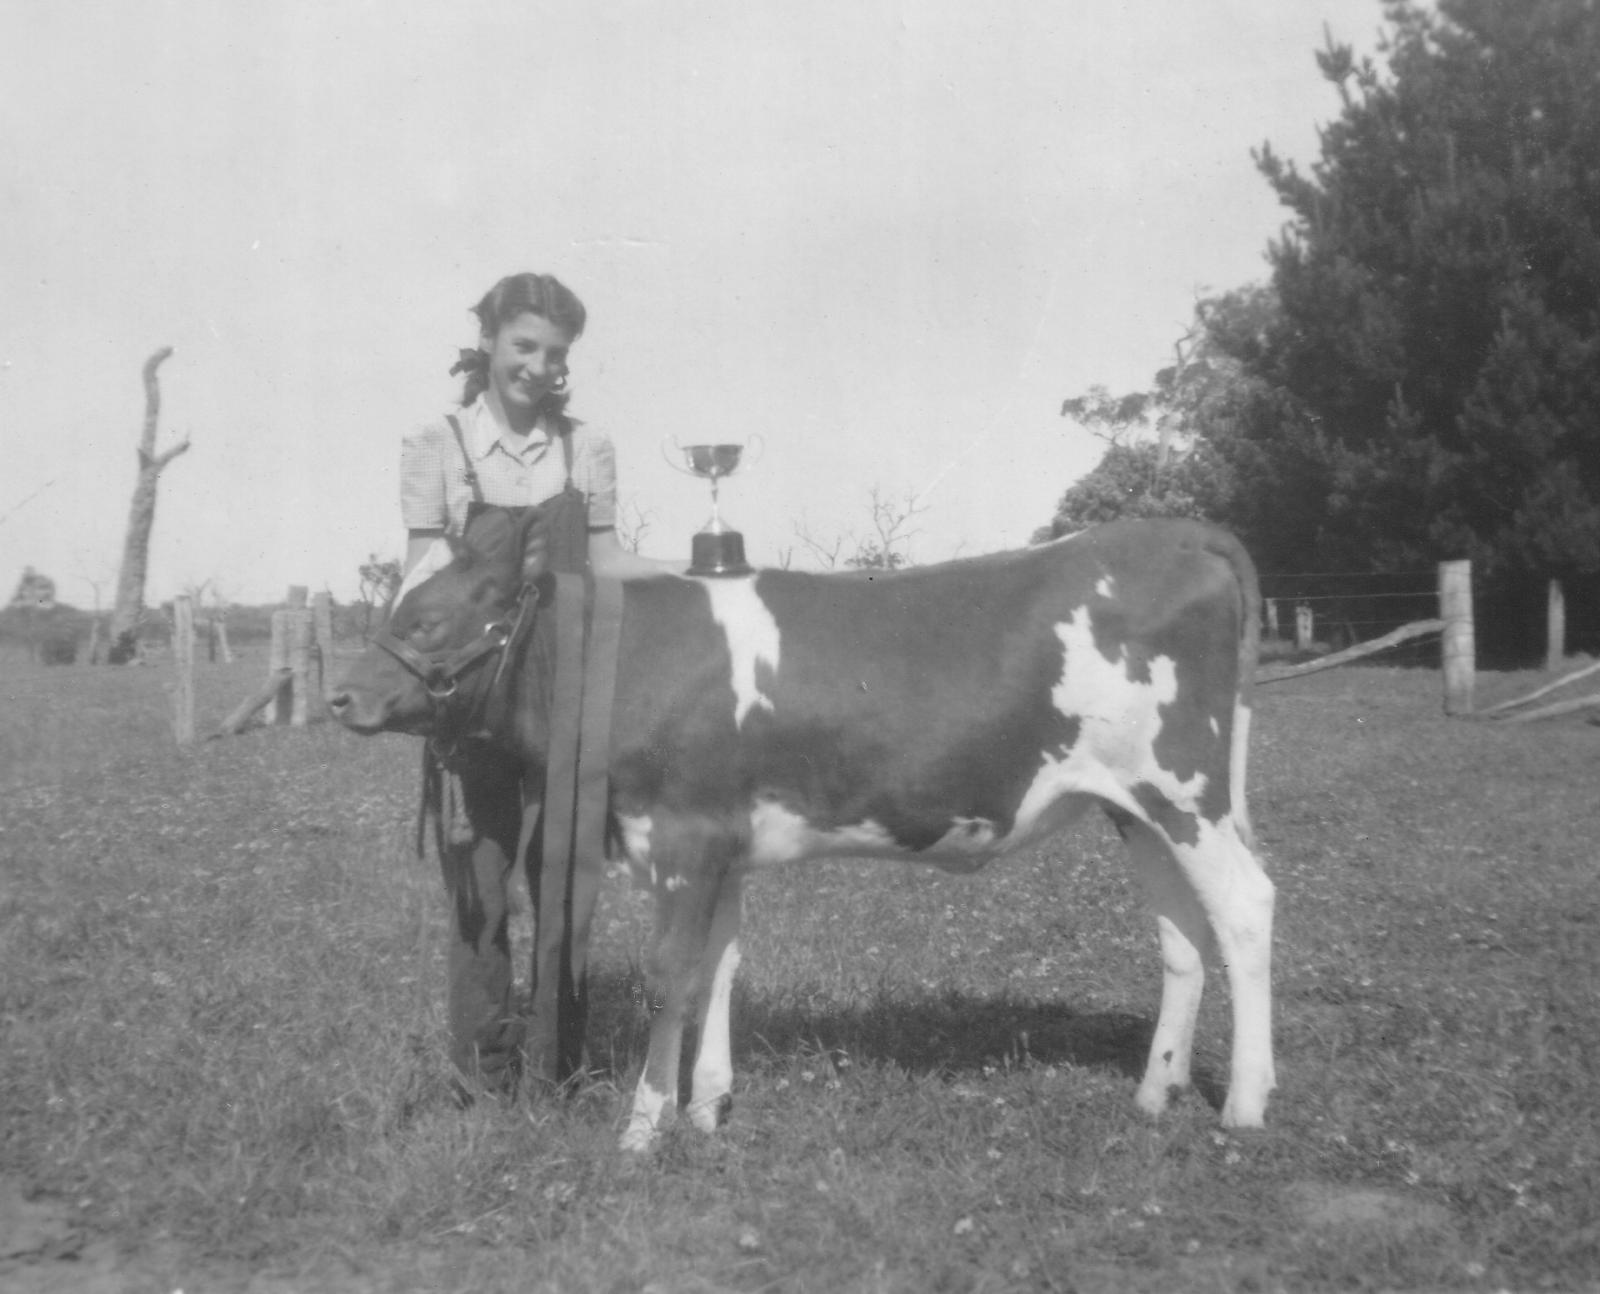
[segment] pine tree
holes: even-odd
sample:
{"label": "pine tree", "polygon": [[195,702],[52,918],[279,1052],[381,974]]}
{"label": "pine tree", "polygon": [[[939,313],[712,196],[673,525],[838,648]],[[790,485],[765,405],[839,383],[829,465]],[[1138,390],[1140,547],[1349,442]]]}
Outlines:
{"label": "pine tree", "polygon": [[1325,494],[1314,520],[1325,559],[1378,567],[1467,555],[1489,575],[1570,574],[1600,571],[1600,159],[1600,13],[1592,0],[1440,0],[1437,12],[1408,3],[1388,3],[1387,72],[1330,41],[1317,63],[1341,96],[1342,114],[1322,132],[1321,157],[1308,175],[1264,146],[1257,163],[1295,219],[1269,253],[1282,313],[1252,369],[1313,419],[1323,439]]}

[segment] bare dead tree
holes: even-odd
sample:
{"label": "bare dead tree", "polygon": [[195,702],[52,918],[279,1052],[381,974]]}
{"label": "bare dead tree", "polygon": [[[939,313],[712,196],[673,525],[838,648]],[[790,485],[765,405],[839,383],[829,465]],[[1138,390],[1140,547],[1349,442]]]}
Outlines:
{"label": "bare dead tree", "polygon": [[[817,537],[804,517],[792,524],[792,532],[798,541],[824,569],[835,569],[841,566],[862,569],[894,569],[911,564],[908,545],[919,532],[911,523],[929,508],[914,491],[907,490],[901,498],[891,498],[877,485],[869,491],[870,536],[862,536],[853,531],[847,531],[828,540]],[[789,549],[783,563],[786,567],[792,559],[794,550]]]}
{"label": "bare dead tree", "polygon": [[[830,543],[819,538],[811,530],[808,521],[803,517],[793,523],[792,532],[801,545],[826,569],[834,569],[839,565],[841,552],[849,539],[848,535],[835,536]],[[791,561],[794,550],[790,549]]]}
{"label": "bare dead tree", "polygon": [[634,553],[639,553],[645,537],[651,529],[655,518],[654,510],[640,506],[636,500],[630,497],[618,500],[615,524],[619,542],[623,548]]}
{"label": "bare dead tree", "polygon": [[108,663],[125,663],[134,657],[136,633],[144,613],[144,593],[147,577],[149,545],[153,525],[159,476],[169,463],[190,448],[187,438],[158,455],[155,444],[160,408],[160,393],[156,369],[173,353],[171,346],[158,349],[147,359],[142,369],[146,401],[144,421],[138,453],[138,474],[131,504],[109,633]]}
{"label": "bare dead tree", "polygon": [[914,492],[907,490],[902,498],[895,500],[888,499],[879,487],[873,486],[869,494],[871,518],[876,538],[858,546],[858,551],[848,563],[855,566],[897,568],[911,563],[906,545],[921,531],[911,528],[911,522],[929,508]]}

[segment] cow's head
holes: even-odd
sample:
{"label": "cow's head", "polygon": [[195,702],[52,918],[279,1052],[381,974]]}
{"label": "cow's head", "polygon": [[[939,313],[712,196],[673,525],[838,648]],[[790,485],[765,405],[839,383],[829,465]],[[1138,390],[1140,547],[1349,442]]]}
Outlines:
{"label": "cow's head", "polygon": [[466,539],[449,541],[448,558],[431,573],[403,585],[386,627],[344,676],[328,703],[337,720],[358,733],[394,731],[440,736],[482,721],[482,705],[512,643],[536,610],[541,552],[527,552],[526,520],[510,509],[490,511],[477,518]]}

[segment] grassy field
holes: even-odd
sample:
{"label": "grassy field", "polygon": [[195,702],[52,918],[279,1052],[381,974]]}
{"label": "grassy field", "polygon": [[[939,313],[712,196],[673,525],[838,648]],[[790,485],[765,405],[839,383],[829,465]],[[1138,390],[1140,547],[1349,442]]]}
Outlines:
{"label": "grassy field", "polygon": [[[0,1289],[113,1291],[582,1291],[1600,1289],[1600,731],[1572,718],[1515,728],[1443,719],[1434,673],[1353,668],[1264,689],[1256,731],[1251,807],[1279,893],[1277,1038],[1280,1084],[1265,1133],[1223,1133],[1215,1109],[1226,1068],[1226,992],[1215,978],[1200,1029],[1200,1093],[1154,1124],[1131,1101],[1159,992],[1159,957],[1108,825],[1098,820],[973,879],[893,864],[818,863],[755,879],[749,893],[745,968],[734,1011],[738,1071],[732,1123],[713,1139],[674,1129],[647,1162],[624,1162],[613,1147],[645,1042],[635,991],[649,913],[617,882],[602,899],[590,1085],[572,1100],[455,1108],[442,1035],[442,902],[435,867],[410,852],[416,749],[406,738],[357,739],[328,726],[262,730],[180,751],[172,742],[165,669],[37,669],[10,661],[0,691]],[[199,668],[202,730],[257,686],[263,661]],[[1515,692],[1533,675],[1483,678],[1480,701]]]}

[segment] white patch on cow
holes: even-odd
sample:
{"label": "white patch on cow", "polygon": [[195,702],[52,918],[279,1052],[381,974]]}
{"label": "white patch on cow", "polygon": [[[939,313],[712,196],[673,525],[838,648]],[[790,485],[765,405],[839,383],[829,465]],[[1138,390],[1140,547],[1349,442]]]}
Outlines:
{"label": "white patch on cow", "polygon": [[656,879],[655,867],[651,855],[651,835],[653,828],[653,819],[647,814],[634,815],[618,813],[616,817],[620,833],[625,865],[634,885],[641,888],[654,887]]}
{"label": "white patch on cow", "polygon": [[1115,594],[1115,584],[1110,576],[1102,576],[1095,585],[1095,591],[1098,596],[1107,599],[1113,598]]}
{"label": "white patch on cow", "polygon": [[732,663],[731,680],[736,699],[735,720],[740,727],[752,709],[758,706],[770,711],[774,708],[771,698],[761,691],[757,682],[757,665],[762,664],[775,673],[779,665],[780,637],[777,624],[770,610],[757,594],[753,579],[709,579],[702,582],[708,593],[713,618],[722,627],[727,639]]}
{"label": "white patch on cow", "polygon": [[1235,701],[1230,754],[1230,776],[1229,783],[1232,815],[1237,828],[1247,846],[1252,843],[1253,831],[1249,816],[1246,789],[1249,735],[1253,710],[1248,706]]}
{"label": "white patch on cow", "polygon": [[404,578],[395,596],[395,606],[410,592],[433,575],[450,564],[454,556],[448,543],[442,536],[434,539],[413,568]]}
{"label": "white patch on cow", "polygon": [[1176,663],[1168,656],[1153,657],[1148,663],[1149,683],[1129,679],[1124,656],[1109,661],[1095,643],[1088,609],[1082,609],[1054,627],[1063,648],[1062,678],[1052,690],[1052,703],[1061,714],[1080,721],[1079,739],[1066,752],[1042,752],[1042,767],[1020,803],[1014,828],[1004,844],[1009,848],[1055,827],[1082,804],[1060,804],[1065,797],[1094,796],[1122,808],[1139,819],[1148,818],[1145,810],[1130,794],[1129,787],[1146,782],[1177,806],[1193,806],[1207,785],[1203,773],[1182,781],[1157,762],[1153,746],[1161,727],[1160,706],[1171,703],[1177,695]]}
{"label": "white patch on cow", "polygon": [[768,800],[757,803],[750,813],[751,830],[750,862],[756,866],[768,866],[810,857],[835,855],[904,857],[908,852],[898,847],[882,824],[869,820],[852,826],[831,830],[819,830],[801,816],[777,802]]}
{"label": "white patch on cow", "polygon": [[945,835],[926,849],[913,849],[900,844],[880,822],[869,819],[853,825],[830,829],[817,828],[801,815],[775,801],[760,801],[751,812],[750,862],[755,866],[770,866],[807,858],[839,857],[914,859],[959,872],[970,872],[1011,848],[1016,836],[1000,839],[994,823],[983,818],[953,817]]}

